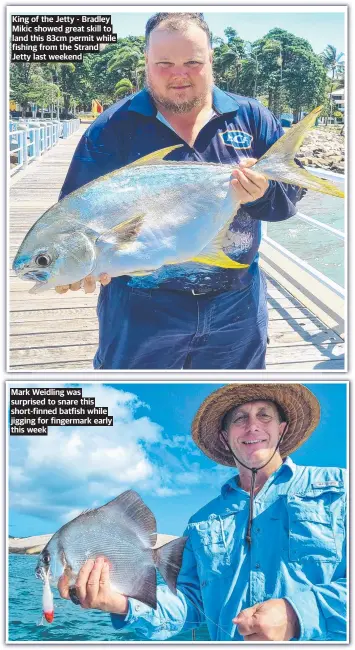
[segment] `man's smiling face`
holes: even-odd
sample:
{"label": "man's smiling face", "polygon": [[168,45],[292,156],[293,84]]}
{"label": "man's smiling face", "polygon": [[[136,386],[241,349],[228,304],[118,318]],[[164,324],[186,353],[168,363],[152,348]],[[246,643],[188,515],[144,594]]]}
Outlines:
{"label": "man's smiling face", "polygon": [[224,434],[227,436],[229,444],[236,457],[249,467],[257,466],[268,461],[273,453],[286,426],[286,422],[280,422],[280,417],[277,408],[272,402],[266,401],[254,401],[243,404],[237,407],[233,410],[228,418],[228,424]]}
{"label": "man's smiling face", "polygon": [[202,106],[211,92],[213,80],[212,71],[212,54],[206,34],[201,28],[195,25],[189,25],[183,32],[168,30],[162,24],[151,32],[146,54],[146,77],[148,89],[159,108],[163,107],[175,113],[186,113],[198,106]]}

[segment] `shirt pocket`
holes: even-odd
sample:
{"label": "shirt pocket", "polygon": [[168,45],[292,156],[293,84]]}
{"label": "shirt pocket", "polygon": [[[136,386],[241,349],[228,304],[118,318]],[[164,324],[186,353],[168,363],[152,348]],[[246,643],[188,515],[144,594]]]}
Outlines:
{"label": "shirt pocket", "polygon": [[221,574],[226,566],[229,566],[228,560],[229,554],[226,547],[224,533],[221,519],[217,516],[208,520],[199,522],[194,524],[193,535],[193,544],[195,547],[196,556],[201,576],[207,584],[213,577]]}
{"label": "shirt pocket", "polygon": [[289,522],[289,560],[292,562],[301,562],[308,560],[319,562],[335,562],[340,559],[337,548],[336,543],[331,512],[329,506],[325,505],[321,498],[312,498],[305,496],[300,496],[294,495],[287,498],[287,507]]}

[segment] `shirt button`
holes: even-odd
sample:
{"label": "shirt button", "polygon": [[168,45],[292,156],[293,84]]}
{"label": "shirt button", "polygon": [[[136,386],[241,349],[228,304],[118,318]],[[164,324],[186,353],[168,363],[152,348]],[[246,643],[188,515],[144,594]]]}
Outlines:
{"label": "shirt button", "polygon": [[135,607],[135,611],[138,612],[140,609],[140,605],[136,605]]}
{"label": "shirt button", "polygon": [[256,563],[255,566],[256,569],[259,569],[260,567],[260,563]]}
{"label": "shirt button", "polygon": [[258,528],[256,530],[257,533],[260,533],[260,530],[262,529]]}

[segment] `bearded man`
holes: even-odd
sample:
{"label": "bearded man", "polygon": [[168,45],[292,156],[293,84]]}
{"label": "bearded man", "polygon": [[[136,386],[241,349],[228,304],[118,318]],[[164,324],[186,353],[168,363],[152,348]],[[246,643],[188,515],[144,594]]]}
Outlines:
{"label": "bearded man", "polygon": [[[258,266],[258,252],[261,236],[261,221],[281,221],[296,214],[295,202],[302,196],[298,188],[268,180],[250,168],[284,132],[272,114],[257,100],[222,91],[213,84],[211,39],[208,27],[201,13],[159,13],[151,17],[146,26],[146,88],[110,107],[89,127],[79,143],[65,181],[60,198],[100,176],[122,167],[156,150],[175,145],[183,145],[169,155],[168,160],[199,161],[237,165],[231,180],[232,197],[241,205],[224,239],[222,251],[241,264],[240,268],[227,269],[193,262],[161,268],[147,276],[111,278],[104,274],[98,303],[99,345],[93,367],[100,369],[265,369],[268,318],[265,280]],[[96,282],[89,276],[83,284],[87,292],[94,291]],[[58,287],[62,294],[69,287]],[[79,282],[70,289],[80,289]]]}

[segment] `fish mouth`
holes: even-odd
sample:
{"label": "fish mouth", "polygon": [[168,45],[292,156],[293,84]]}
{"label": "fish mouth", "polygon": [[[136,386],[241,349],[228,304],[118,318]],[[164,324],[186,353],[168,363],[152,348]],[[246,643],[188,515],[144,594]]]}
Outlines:
{"label": "fish mouth", "polygon": [[50,288],[48,285],[48,283],[43,281],[37,281],[35,285],[29,289],[29,293],[32,294],[36,294],[45,291]]}
{"label": "fish mouth", "polygon": [[35,574],[36,578],[41,580],[44,581],[46,576],[46,573],[49,573],[48,571],[46,572],[45,568],[43,566],[39,565],[36,567]]}
{"label": "fish mouth", "polygon": [[42,283],[47,282],[49,275],[47,271],[40,271],[36,270],[34,271],[28,271],[24,273],[21,275],[21,279],[28,280],[34,280],[39,283]]}
{"label": "fish mouth", "polygon": [[45,270],[41,270],[35,269],[37,270],[27,271],[21,274],[20,277],[21,279],[26,280],[35,281],[35,284],[29,291],[30,294],[38,293],[47,289],[48,280],[50,276],[49,272]]}

